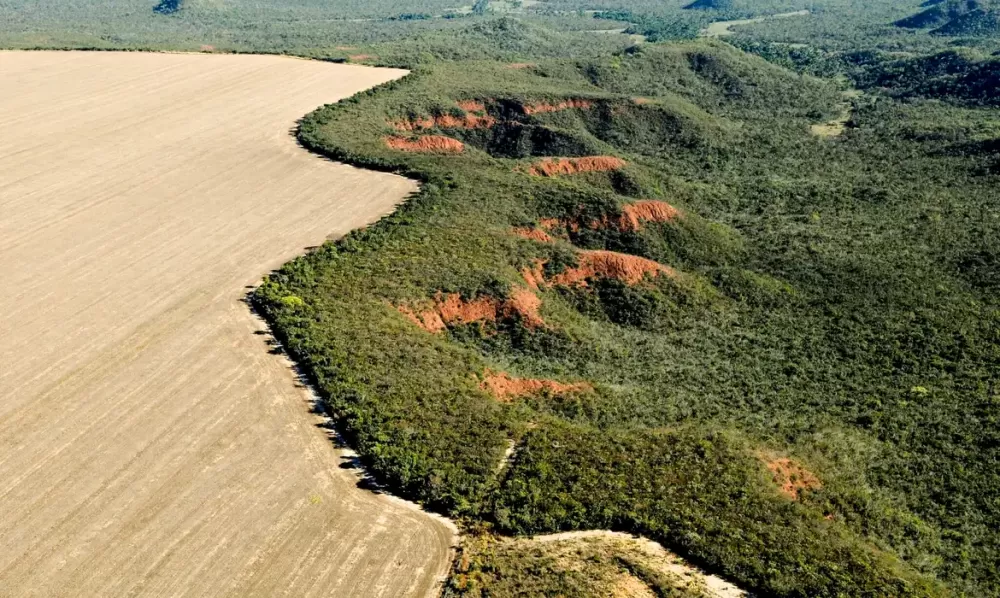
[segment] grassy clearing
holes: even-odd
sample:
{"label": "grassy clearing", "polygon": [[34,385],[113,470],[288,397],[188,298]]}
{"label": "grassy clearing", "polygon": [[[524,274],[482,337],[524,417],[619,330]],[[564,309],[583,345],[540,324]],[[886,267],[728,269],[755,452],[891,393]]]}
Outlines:
{"label": "grassy clearing", "polygon": [[805,17],[811,13],[807,10],[798,10],[800,11],[787,12],[766,16],[744,19],[717,21],[713,21],[704,29],[699,34],[704,37],[722,37],[734,34],[733,27],[737,27],[762,23],[768,20],[775,19],[782,19],[792,17]]}
{"label": "grassy clearing", "polygon": [[514,539],[485,535],[476,537],[466,542],[458,556],[451,579],[444,592],[444,597],[473,596],[561,596],[636,598],[739,598],[745,594],[739,589],[690,567],[655,544],[623,534],[603,533],[599,534],[562,534],[526,539]]}

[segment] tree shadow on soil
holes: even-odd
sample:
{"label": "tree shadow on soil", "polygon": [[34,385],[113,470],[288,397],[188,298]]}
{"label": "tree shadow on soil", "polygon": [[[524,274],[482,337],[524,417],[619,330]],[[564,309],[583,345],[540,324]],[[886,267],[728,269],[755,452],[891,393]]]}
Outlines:
{"label": "tree shadow on soil", "polygon": [[[289,361],[289,368],[294,375],[296,388],[306,390],[308,395],[308,406],[310,413],[322,417],[322,421],[315,424],[317,428],[321,429],[335,447],[346,452],[340,456],[341,462],[338,467],[342,469],[355,471],[359,478],[356,485],[359,489],[367,490],[376,494],[386,494],[387,490],[373,477],[369,474],[359,456],[355,454],[337,428],[333,415],[316,392],[312,381],[301,367],[289,355],[280,341],[273,334],[269,328],[254,331],[254,335],[266,337],[264,340],[268,348],[268,353],[274,355],[286,355]],[[266,318],[258,311],[247,293],[243,300],[250,310],[252,314],[266,323]]]}

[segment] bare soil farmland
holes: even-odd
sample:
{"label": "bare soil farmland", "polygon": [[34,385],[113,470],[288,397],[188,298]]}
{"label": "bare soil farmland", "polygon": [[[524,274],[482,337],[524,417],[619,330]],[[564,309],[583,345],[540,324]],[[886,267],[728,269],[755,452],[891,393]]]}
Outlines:
{"label": "bare soil farmland", "polygon": [[447,568],[453,533],[445,524],[399,501],[356,488],[357,473],[342,467],[347,456],[332,446],[286,361],[270,353],[266,335],[241,300],[248,285],[305,248],[379,218],[415,189],[409,180],[331,163],[298,149],[289,133],[297,118],[319,106],[404,74],[398,71],[263,56],[0,52],[0,419],[0,596],[423,596]]}

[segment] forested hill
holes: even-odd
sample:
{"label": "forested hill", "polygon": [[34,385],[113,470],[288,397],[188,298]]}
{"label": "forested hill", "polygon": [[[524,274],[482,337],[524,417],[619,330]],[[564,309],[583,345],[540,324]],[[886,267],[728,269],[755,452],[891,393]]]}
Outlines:
{"label": "forested hill", "polygon": [[931,4],[924,10],[910,17],[896,21],[899,27],[918,29],[932,29],[933,34],[953,36],[996,36],[1000,31],[1000,6],[991,0],[944,0]]}
{"label": "forested hill", "polygon": [[[389,487],[479,528],[510,535],[582,529],[612,529],[643,534],[758,594],[772,596],[899,596],[994,595],[998,593],[997,408],[992,382],[998,359],[993,247],[999,238],[993,203],[997,157],[988,147],[997,134],[992,113],[950,104],[898,103],[876,90],[852,101],[836,83],[795,74],[715,41],[634,46],[589,60],[532,59],[528,50],[501,61],[429,62],[407,80],[311,115],[299,133],[304,145],[343,161],[407,173],[424,181],[424,190],[393,217],[287,265],[256,292],[255,301],[308,372],[369,467]],[[457,569],[450,592],[483,596],[502,573],[487,551]],[[850,112],[841,132],[814,128],[843,112]],[[505,22],[516,38],[535,35],[529,25]],[[502,463],[509,441],[516,446],[509,466]]]}

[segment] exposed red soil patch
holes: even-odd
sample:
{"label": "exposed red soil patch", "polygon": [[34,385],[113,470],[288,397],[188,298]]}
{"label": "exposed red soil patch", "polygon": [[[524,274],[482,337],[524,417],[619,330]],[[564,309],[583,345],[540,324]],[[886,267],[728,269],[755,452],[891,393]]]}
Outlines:
{"label": "exposed red soil patch", "polygon": [[546,158],[538,161],[529,167],[528,173],[537,176],[547,176],[568,175],[586,172],[605,172],[620,169],[627,164],[619,158],[611,156],[589,156],[577,158]]}
{"label": "exposed red soil patch", "polygon": [[[680,216],[679,210],[664,201],[647,200],[626,205],[622,207],[620,216],[614,219],[604,215],[601,219],[592,219],[585,225],[592,230],[599,230],[613,227],[624,232],[636,232],[642,229],[643,224],[649,222],[660,223],[671,222]],[[581,226],[580,222],[576,220],[561,221],[553,219],[546,219],[550,222],[553,221],[571,231],[575,232],[579,230]],[[556,225],[542,227],[551,231]]]}
{"label": "exposed red soil patch", "polygon": [[620,215],[614,218],[605,216],[600,219],[591,219],[581,225],[581,219],[567,219],[547,218],[539,219],[538,227],[547,233],[563,229],[575,232],[580,230],[581,226],[585,226],[593,230],[598,230],[613,227],[625,232],[636,232],[642,229],[643,224],[651,222],[658,223],[670,222],[680,217],[681,213],[678,209],[665,202],[654,200],[645,200],[623,206]]}
{"label": "exposed red soil patch", "polygon": [[460,153],[464,151],[464,144],[456,139],[443,136],[430,135],[413,138],[395,137],[388,137],[384,139],[387,146],[393,149],[401,151],[433,153]]}
{"label": "exposed red soil patch", "polygon": [[428,117],[422,117],[414,119],[397,121],[388,123],[397,131],[406,132],[418,131],[418,130],[434,128],[436,123],[434,118]]}
{"label": "exposed red soil patch", "polygon": [[548,231],[561,227],[563,225],[562,221],[556,218],[543,218],[539,220],[539,226]]}
{"label": "exposed red soil patch", "polygon": [[463,110],[467,112],[486,112],[486,107],[484,103],[480,101],[476,100],[465,100],[457,102],[457,106]]}
{"label": "exposed red soil patch", "polygon": [[457,128],[466,129],[489,128],[496,124],[496,120],[493,116],[468,113],[463,117],[458,117],[450,115],[442,115],[435,117],[423,117],[415,119],[392,122],[390,126],[400,131],[415,131],[434,128]]}
{"label": "exposed red soil patch", "polygon": [[[578,232],[581,228],[580,223],[580,219],[570,218],[563,219],[555,218],[543,218],[539,220],[539,227],[543,229],[547,232],[559,235],[563,230],[567,230],[571,232]],[[588,223],[588,227],[595,230],[607,226],[608,219],[606,216],[601,220],[592,220]]]}
{"label": "exposed red soil patch", "polygon": [[789,458],[777,458],[766,461],[766,465],[772,475],[782,494],[792,499],[798,499],[800,491],[807,490],[818,490],[822,488],[822,484],[816,476],[797,462]]}
{"label": "exposed red soil patch", "polygon": [[448,325],[472,324],[479,322],[496,322],[501,319],[519,317],[528,328],[541,327],[545,324],[539,313],[541,301],[531,290],[523,288],[513,290],[508,298],[502,301],[492,297],[481,296],[469,301],[464,300],[458,293],[439,293],[434,297],[432,306],[422,309],[415,309],[409,306],[397,306],[396,309],[416,325],[431,333],[437,333],[445,330]]}
{"label": "exposed red soil patch", "polygon": [[526,266],[522,268],[521,273],[528,286],[536,291],[545,284],[544,271],[545,262],[542,260],[535,260],[533,266],[529,267]]}
{"label": "exposed red soil patch", "polygon": [[572,109],[588,109],[593,107],[593,102],[587,100],[575,99],[570,99],[555,104],[547,103],[540,103],[525,105],[523,107],[525,114],[529,115],[555,112]]}
{"label": "exposed red soil patch", "polygon": [[603,250],[592,250],[578,252],[578,267],[570,268],[546,280],[544,269],[546,262],[542,260],[535,260],[532,266],[526,266],[521,269],[521,274],[529,288],[537,290],[547,285],[586,286],[588,278],[611,278],[632,285],[642,282],[647,275],[653,277],[661,275],[676,277],[678,272],[669,267],[649,259],[626,254]]}
{"label": "exposed red soil patch", "polygon": [[634,97],[633,102],[637,105],[644,105],[654,103],[653,99],[642,97]]}
{"label": "exposed red soil patch", "polygon": [[543,228],[521,227],[515,227],[512,231],[515,235],[525,239],[546,243],[551,242],[552,238]]}
{"label": "exposed red soil patch", "polygon": [[432,117],[420,117],[415,119],[396,121],[390,123],[393,128],[399,131],[410,132],[434,128],[437,123],[436,119]]}
{"label": "exposed red soil patch", "polygon": [[633,285],[642,281],[646,275],[655,277],[662,274],[673,277],[677,275],[673,269],[652,260],[632,255],[603,250],[580,251],[578,259],[580,264],[576,267],[568,269],[552,278],[550,282],[554,284],[570,286],[586,286],[587,278],[609,278],[619,280],[627,284]]}
{"label": "exposed red soil patch", "polygon": [[492,297],[481,296],[471,301],[464,301],[458,293],[452,293],[447,295],[439,294],[435,299],[437,312],[445,323],[466,324],[483,321],[496,321],[500,306],[500,302]]}
{"label": "exposed red soil patch", "polygon": [[520,288],[514,290],[501,307],[502,314],[507,317],[511,317],[518,316],[525,325],[530,328],[534,328],[543,327],[545,324],[539,312],[541,305],[541,300],[535,293],[528,289],[524,288]]}
{"label": "exposed red soil patch", "polygon": [[492,372],[487,369],[481,388],[491,393],[499,400],[505,402],[521,397],[535,395],[546,392],[553,394],[563,394],[575,392],[586,392],[593,391],[593,386],[586,382],[572,383],[562,383],[550,380],[513,378],[509,374],[501,372]]}
{"label": "exposed red soil patch", "polygon": [[679,212],[676,208],[665,202],[652,200],[648,200],[628,204],[622,207],[622,214],[617,224],[620,230],[634,232],[639,230],[644,222],[664,223],[672,221],[679,216]]}
{"label": "exposed red soil patch", "polygon": [[415,324],[428,332],[435,333],[440,332],[446,329],[446,325],[437,312],[434,309],[417,312],[406,306],[397,306],[396,309]]}
{"label": "exposed red soil patch", "polygon": [[462,117],[458,117],[450,115],[437,116],[434,120],[435,125],[441,128],[464,128],[468,129],[481,128],[489,128],[496,124],[496,119],[488,115],[481,116],[469,113]]}
{"label": "exposed red soil patch", "polygon": [[378,57],[374,55],[364,54],[356,54],[348,57],[350,61],[358,62],[376,60]]}

